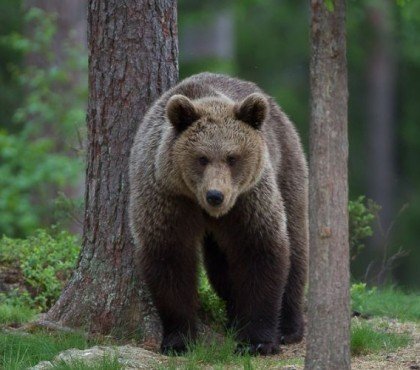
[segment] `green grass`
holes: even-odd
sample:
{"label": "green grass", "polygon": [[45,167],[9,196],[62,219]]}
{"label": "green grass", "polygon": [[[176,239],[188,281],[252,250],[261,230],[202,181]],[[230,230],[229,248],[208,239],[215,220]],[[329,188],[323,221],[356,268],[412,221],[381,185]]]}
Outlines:
{"label": "green grass", "polygon": [[161,367],[161,369],[179,369],[179,368],[187,370],[196,369],[201,365],[214,365],[214,367],[233,364],[246,366],[246,364],[250,364],[251,360],[250,355],[241,356],[235,355],[234,352],[236,347],[236,343],[234,340],[232,335],[228,335],[222,340],[213,339],[210,341],[200,340],[189,347],[187,352],[184,357],[183,361],[180,363],[178,357],[172,357],[169,362],[165,367]]}
{"label": "green grass", "polygon": [[34,317],[35,312],[33,310],[26,306],[21,305],[17,306],[10,305],[6,304],[0,304],[0,324],[21,324],[30,320]]}
{"label": "green grass", "polygon": [[182,360],[176,357],[171,357],[168,364],[158,367],[160,369],[181,369],[188,370],[199,369],[206,365],[211,365],[215,369],[223,369],[225,365],[238,365],[246,369],[252,369],[256,368],[252,364],[253,360],[250,355],[239,356],[234,354],[236,343],[233,338],[233,335],[228,334],[223,340],[219,340],[213,339],[209,341],[202,340],[197,342],[189,347],[187,352]]}
{"label": "green grass", "polygon": [[397,289],[390,287],[382,289],[369,289],[364,286],[364,284],[355,284],[352,288],[352,300],[353,310],[360,312],[363,314],[371,316],[385,316],[403,321],[420,321],[420,294],[412,293],[405,293]]}
{"label": "green grass", "polygon": [[38,332],[33,334],[23,333],[0,332],[0,369],[5,369],[9,370],[22,369],[35,365],[41,361],[50,360],[62,351],[71,348],[85,349],[91,345],[82,334],[69,333],[63,334],[53,334],[46,332]]}
{"label": "green grass", "polygon": [[371,353],[377,353],[383,351],[389,352],[398,348],[406,346],[410,343],[411,337],[407,334],[400,334],[389,332],[387,332],[387,328],[374,327],[372,323],[360,320],[353,320],[351,332],[351,349],[352,355],[363,355]]}
{"label": "green grass", "polygon": [[116,357],[109,357],[105,356],[102,360],[94,361],[88,363],[81,361],[73,361],[69,364],[64,361],[54,366],[52,369],[57,370],[119,370],[124,368],[120,365]]}
{"label": "green grass", "polygon": [[176,357],[171,357],[168,363],[157,367],[160,370],[166,369],[173,370],[177,369],[188,370],[193,370],[206,368],[210,368],[218,370],[223,370],[228,366],[232,366],[246,370],[268,369],[277,368],[280,366],[295,365],[303,365],[303,358],[298,358],[280,359],[277,357],[255,357],[248,354],[242,355],[235,354],[236,343],[232,334],[228,334],[227,336],[219,340],[214,339],[210,341],[206,341],[202,340],[190,346],[188,351],[182,358]]}

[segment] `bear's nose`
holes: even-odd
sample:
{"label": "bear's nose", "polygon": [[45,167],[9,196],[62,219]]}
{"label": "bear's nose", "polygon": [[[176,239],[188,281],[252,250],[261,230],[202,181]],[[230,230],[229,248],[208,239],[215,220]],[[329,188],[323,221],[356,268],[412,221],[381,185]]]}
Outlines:
{"label": "bear's nose", "polygon": [[206,194],[206,199],[209,204],[213,206],[218,206],[223,202],[224,198],[224,197],[223,193],[217,190],[209,190]]}

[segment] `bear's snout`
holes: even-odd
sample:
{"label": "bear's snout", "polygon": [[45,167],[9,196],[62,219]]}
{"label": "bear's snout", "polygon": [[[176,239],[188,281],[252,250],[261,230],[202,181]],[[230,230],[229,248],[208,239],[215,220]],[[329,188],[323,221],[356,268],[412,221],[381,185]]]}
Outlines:
{"label": "bear's snout", "polygon": [[224,197],[223,193],[217,190],[208,190],[206,194],[206,199],[208,203],[212,206],[217,206],[221,205],[224,199]]}

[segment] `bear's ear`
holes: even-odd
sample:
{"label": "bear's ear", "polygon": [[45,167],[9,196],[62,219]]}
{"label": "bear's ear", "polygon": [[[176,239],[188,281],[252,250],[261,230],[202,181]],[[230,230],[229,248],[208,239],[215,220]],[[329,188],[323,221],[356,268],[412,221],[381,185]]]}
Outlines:
{"label": "bear's ear", "polygon": [[257,93],[253,93],[245,98],[241,103],[236,104],[234,109],[236,118],[250,125],[256,129],[259,129],[268,115],[268,110],[269,108],[267,99],[261,94]]}
{"label": "bear's ear", "polygon": [[173,95],[169,100],[166,106],[166,114],[169,120],[174,127],[178,132],[181,132],[188,128],[192,123],[200,118],[200,117],[194,106],[193,102],[184,95]]}

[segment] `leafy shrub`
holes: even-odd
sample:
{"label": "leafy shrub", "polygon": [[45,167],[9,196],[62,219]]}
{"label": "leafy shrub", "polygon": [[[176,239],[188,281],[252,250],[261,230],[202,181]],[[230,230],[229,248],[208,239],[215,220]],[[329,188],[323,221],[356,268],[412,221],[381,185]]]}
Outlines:
{"label": "leafy shrub", "polygon": [[349,201],[348,209],[349,213],[349,239],[351,260],[352,259],[353,261],[364,247],[362,240],[373,235],[372,224],[380,207],[370,199],[366,199],[365,196],[359,196],[355,201]]}
{"label": "leafy shrub", "polygon": [[6,263],[17,262],[23,276],[26,290],[11,293],[2,299],[13,304],[20,303],[27,304],[39,310],[45,310],[49,308],[59,296],[64,284],[70,276],[71,272],[75,265],[80,248],[79,238],[65,231],[60,231],[54,228],[49,232],[41,229],[36,231],[34,234],[26,239],[12,239],[4,236],[0,241],[0,262]]}

